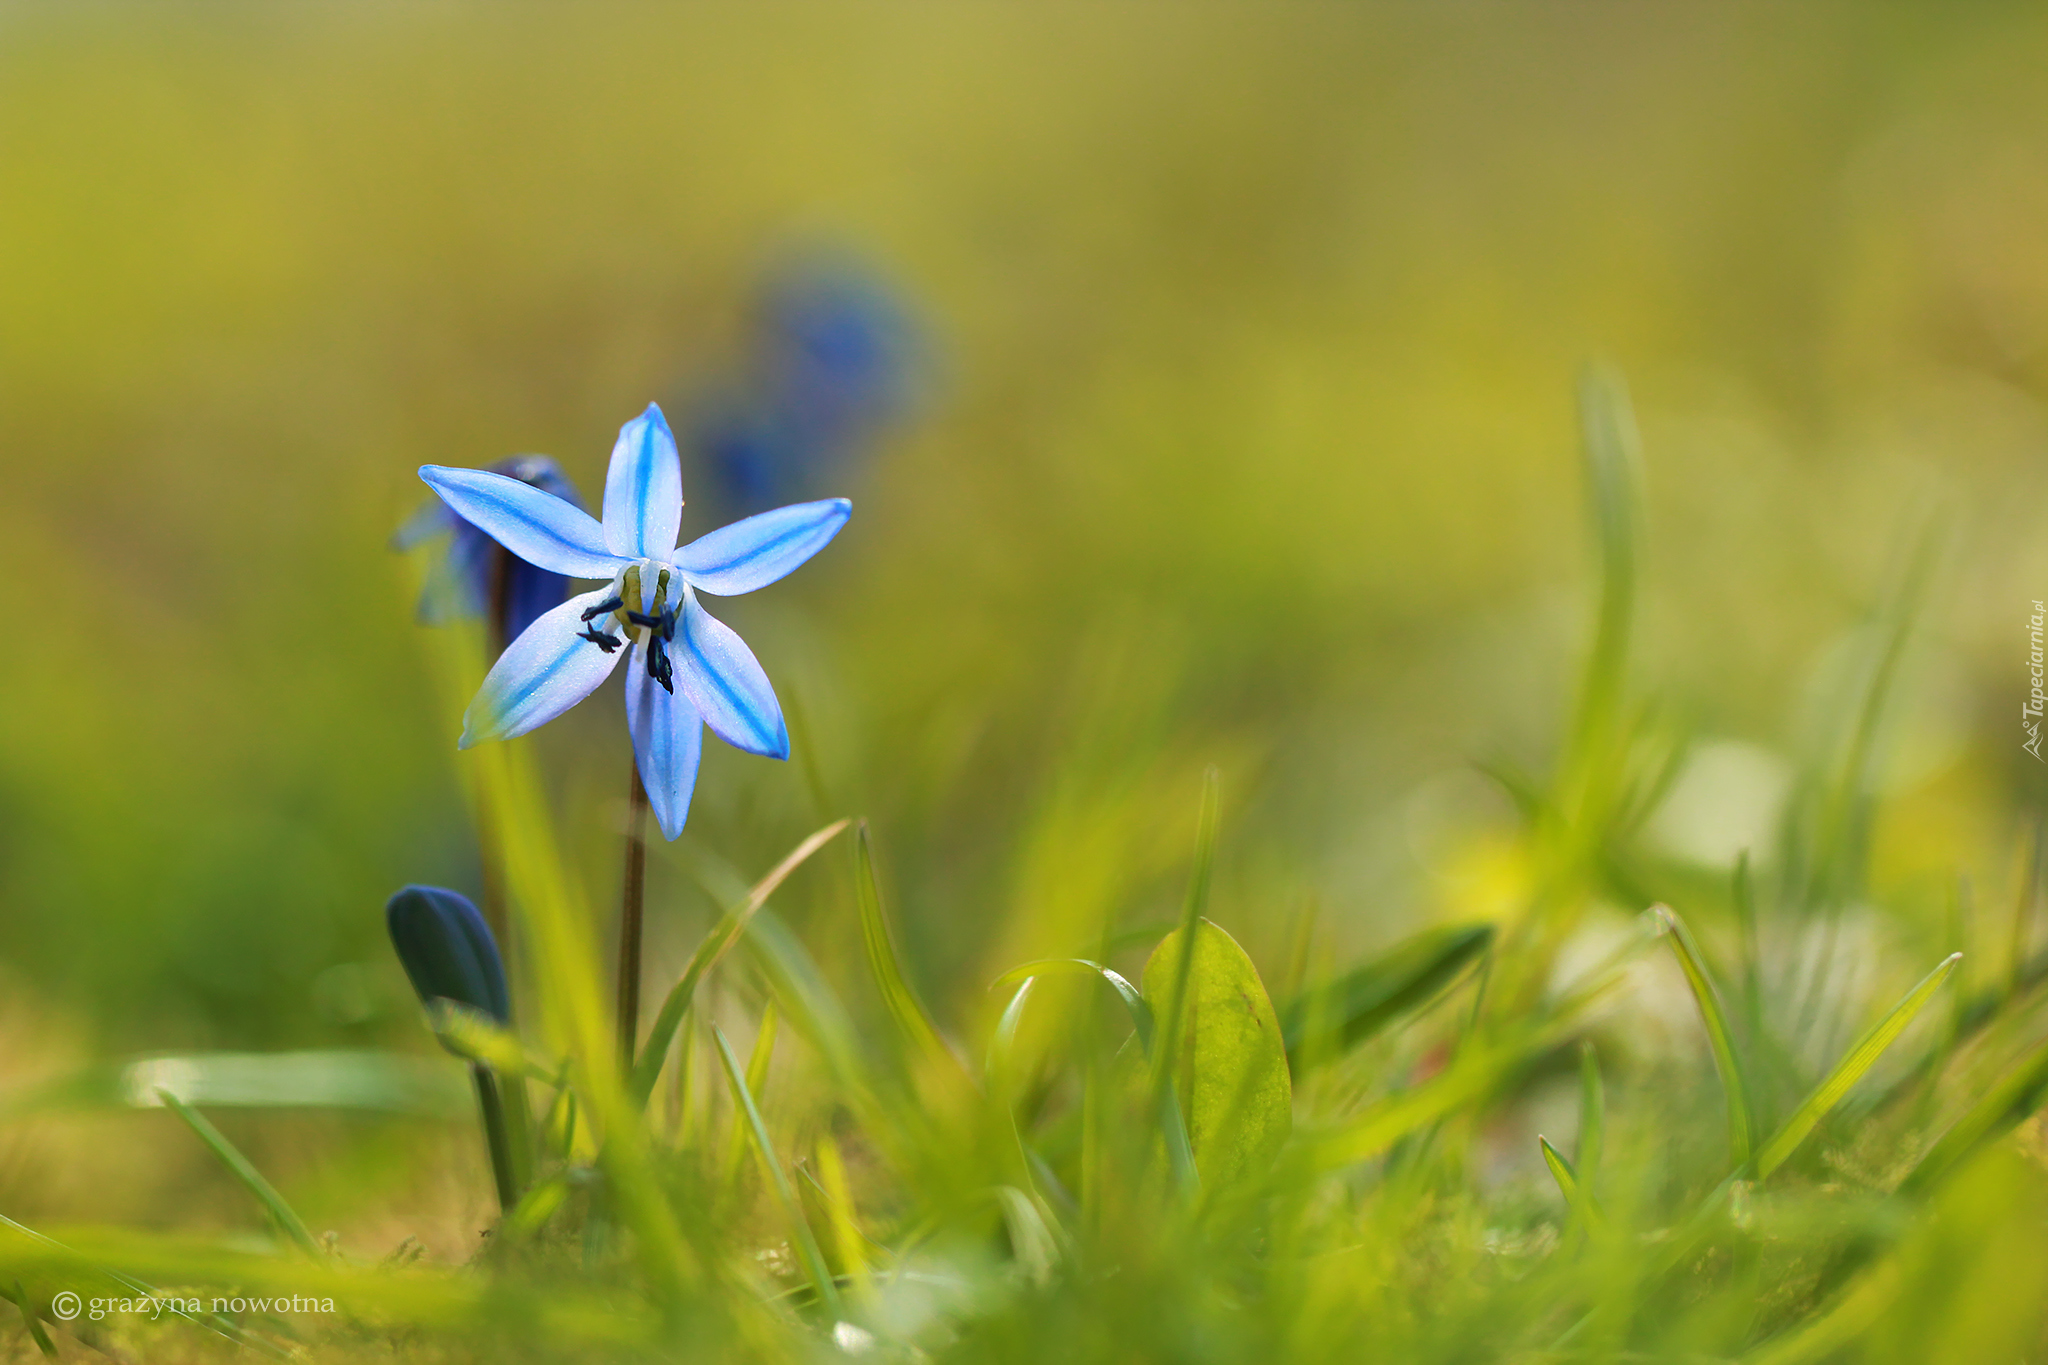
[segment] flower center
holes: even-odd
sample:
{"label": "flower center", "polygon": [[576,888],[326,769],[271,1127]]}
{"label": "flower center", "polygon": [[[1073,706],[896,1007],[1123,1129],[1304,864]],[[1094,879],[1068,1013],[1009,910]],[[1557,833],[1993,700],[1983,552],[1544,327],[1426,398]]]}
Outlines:
{"label": "flower center", "polygon": [[[606,597],[580,615],[585,627],[578,637],[596,644],[608,655],[630,639],[639,639],[646,652],[646,670],[663,688],[673,694],[673,665],[667,649],[675,639],[680,607],[681,579],[672,566],[648,559],[623,568]],[[651,604],[645,587],[650,581],[653,587]]]}

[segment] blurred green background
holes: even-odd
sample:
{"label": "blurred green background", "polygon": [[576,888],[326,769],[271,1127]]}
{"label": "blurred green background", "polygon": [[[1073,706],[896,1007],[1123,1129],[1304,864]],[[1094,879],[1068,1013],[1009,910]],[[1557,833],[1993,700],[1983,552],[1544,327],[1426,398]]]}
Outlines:
{"label": "blurred green background", "polygon": [[[2043,771],[2021,750],[2027,615],[2047,590],[2048,20],[2021,6],[1678,7],[987,7],[60,9],[0,10],[0,503],[0,944],[10,1076],[68,1057],[207,1047],[430,1046],[382,934],[382,898],[402,881],[477,882],[453,739],[412,610],[419,569],[385,545],[424,494],[414,467],[550,452],[594,498],[617,425],[659,398],[681,428],[704,379],[742,363],[751,299],[775,262],[823,243],[887,278],[922,337],[916,397],[841,485],[857,514],[831,550],[773,590],[717,608],[750,640],[795,716],[800,760],[785,767],[710,746],[686,840],[653,858],[652,969],[673,965],[709,912],[693,859],[756,872],[831,814],[871,818],[908,957],[943,1018],[975,1018],[1002,966],[1173,913],[1208,764],[1226,792],[1216,913],[1272,972],[1303,906],[1319,908],[1318,953],[1341,957],[1437,918],[1492,913],[1513,899],[1512,813],[1471,761],[1548,762],[1590,621],[1573,379],[1593,356],[1628,374],[1648,452],[1646,591],[1636,674],[1709,757],[1661,827],[1674,860],[1724,864],[1729,805],[1766,798],[1829,704],[1814,690],[1927,518],[1947,534],[1891,728],[1871,901],[1910,937],[1964,872],[2000,898]],[[597,903],[609,903],[628,758],[615,686],[536,739]],[[858,948],[840,893],[814,887],[784,906],[828,969]]]}

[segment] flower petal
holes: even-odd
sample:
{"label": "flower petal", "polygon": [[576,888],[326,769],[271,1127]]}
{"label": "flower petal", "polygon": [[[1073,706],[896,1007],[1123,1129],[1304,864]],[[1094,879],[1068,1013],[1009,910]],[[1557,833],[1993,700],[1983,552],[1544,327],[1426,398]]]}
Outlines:
{"label": "flower petal", "polygon": [[675,441],[659,407],[651,402],[645,412],[622,427],[609,464],[603,506],[603,532],[612,553],[622,558],[666,558],[675,547],[682,504],[680,464]]}
{"label": "flower petal", "polygon": [[[610,586],[574,597],[542,615],[506,649],[491,669],[465,716],[461,747],[466,748],[485,740],[512,738],[545,724],[587,696],[616,666],[622,651],[608,651],[583,636],[582,612],[608,598]],[[596,622],[599,629],[611,629],[607,620]]]}
{"label": "flower petal", "polygon": [[672,649],[676,668],[676,684],[714,732],[731,745],[749,752],[782,759],[789,757],[788,733],[773,688],[751,651],[736,633],[707,613],[687,589],[680,629]]}
{"label": "flower petal", "polygon": [[671,558],[694,586],[715,595],[730,596],[754,591],[788,574],[825,546],[850,517],[851,505],[848,499],[838,498],[787,506],[746,518],[714,531],[675,551]]}
{"label": "flower petal", "polygon": [[481,470],[427,465],[419,473],[457,515],[472,523],[515,554],[540,568],[579,578],[609,578],[617,571],[617,557],[608,550],[601,526],[584,511],[561,498],[513,478]]}
{"label": "flower petal", "polygon": [[699,765],[703,722],[686,697],[673,695],[650,677],[645,668],[645,646],[636,645],[629,661],[626,682],[627,716],[640,776],[652,808],[665,838],[672,841],[682,832],[687,816]]}

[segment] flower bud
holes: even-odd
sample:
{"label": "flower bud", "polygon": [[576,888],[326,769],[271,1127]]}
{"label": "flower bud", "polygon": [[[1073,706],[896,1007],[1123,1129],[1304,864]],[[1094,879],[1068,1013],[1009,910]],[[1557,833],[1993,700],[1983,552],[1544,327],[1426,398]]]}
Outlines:
{"label": "flower bud", "polygon": [[[562,575],[541,569],[509,553],[484,532],[450,510],[437,497],[423,506],[392,539],[392,548],[406,551],[442,533],[451,536],[445,549],[432,564],[420,603],[420,619],[436,626],[458,618],[486,615],[495,600],[502,610],[495,626],[501,633],[500,646],[516,639],[534,620],[566,599],[569,580]],[[581,508],[585,505],[554,459],[531,453],[505,459],[490,466],[491,471],[525,482]]]}
{"label": "flower bud", "polygon": [[510,1022],[509,994],[499,950],[482,915],[466,897],[444,888],[410,885],[393,895],[387,904],[387,926],[397,954],[423,1006],[441,998],[474,1008],[503,1024]]}

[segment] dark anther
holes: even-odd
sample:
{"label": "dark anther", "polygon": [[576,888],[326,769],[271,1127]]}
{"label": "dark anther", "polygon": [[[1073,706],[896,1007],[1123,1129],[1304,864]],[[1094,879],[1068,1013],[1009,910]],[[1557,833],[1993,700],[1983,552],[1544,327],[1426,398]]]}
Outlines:
{"label": "dark anther", "polygon": [[598,645],[604,653],[609,654],[615,651],[623,642],[618,636],[601,632],[592,627],[587,627],[584,631],[579,633],[578,638],[584,639]]}
{"label": "dark anther", "polygon": [[651,636],[647,644],[647,657],[646,666],[648,674],[673,696],[673,670],[672,663],[663,647],[662,636]]}
{"label": "dark anther", "polygon": [[582,612],[580,619],[586,623],[603,614],[617,610],[624,604],[620,597],[612,597]]}
{"label": "dark anther", "polygon": [[669,610],[657,616],[631,611],[626,614],[630,624],[658,629],[660,639],[671,643],[675,638],[678,616],[677,611]]}
{"label": "dark anther", "polygon": [[631,611],[627,613],[628,619],[631,624],[658,629],[661,640],[672,642],[675,636],[678,619],[678,613],[672,609],[657,616]]}

